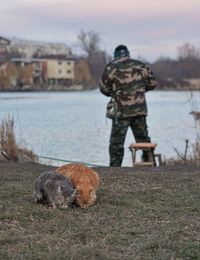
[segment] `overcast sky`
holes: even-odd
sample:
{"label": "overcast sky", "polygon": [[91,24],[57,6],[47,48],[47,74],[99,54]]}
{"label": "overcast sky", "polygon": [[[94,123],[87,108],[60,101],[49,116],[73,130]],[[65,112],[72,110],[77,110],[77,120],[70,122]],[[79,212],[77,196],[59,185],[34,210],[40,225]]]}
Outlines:
{"label": "overcast sky", "polygon": [[167,56],[175,58],[177,53],[177,47],[187,42],[200,48],[200,0],[97,0],[2,0],[0,6],[0,35],[9,37],[13,36],[24,39],[65,43],[70,46],[76,43],[77,34],[81,30],[98,32],[102,40],[102,47],[112,54],[115,47],[120,44],[124,44],[128,46],[132,57],[141,56],[152,62],[161,56]]}

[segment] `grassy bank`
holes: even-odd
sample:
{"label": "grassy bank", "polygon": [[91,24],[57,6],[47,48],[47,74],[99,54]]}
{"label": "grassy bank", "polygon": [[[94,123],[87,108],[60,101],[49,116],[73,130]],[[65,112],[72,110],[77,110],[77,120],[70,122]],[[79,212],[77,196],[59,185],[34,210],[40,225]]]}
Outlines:
{"label": "grassy bank", "polygon": [[49,209],[42,206],[33,204],[31,196],[33,180],[42,172],[53,167],[30,163],[14,163],[0,162],[0,259],[124,259],[200,259],[200,169],[188,167],[139,168],[135,170],[131,168],[102,168],[96,169],[101,179],[101,184],[97,194],[97,202],[93,207],[86,209],[75,207],[67,210]]}

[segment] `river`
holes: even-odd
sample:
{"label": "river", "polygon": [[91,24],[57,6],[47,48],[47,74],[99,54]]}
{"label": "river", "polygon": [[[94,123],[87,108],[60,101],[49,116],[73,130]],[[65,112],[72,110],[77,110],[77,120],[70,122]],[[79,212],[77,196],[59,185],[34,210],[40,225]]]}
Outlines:
{"label": "river", "polygon": [[[91,91],[73,92],[52,92],[0,93],[0,120],[4,119],[8,117],[13,117],[15,122],[15,129],[17,140],[21,145],[33,150],[38,155],[73,161],[81,161],[81,162],[107,166],[109,163],[108,148],[111,124],[111,120],[105,118],[106,106],[108,98],[103,96],[98,90],[89,90]],[[151,91],[146,94],[149,114],[147,120],[152,141],[158,143],[157,152],[161,153],[163,158],[170,158],[176,156],[175,147],[180,153],[184,152],[185,144],[185,140],[189,139],[190,146],[195,142],[196,134],[193,117],[189,114],[193,107],[190,98],[190,93],[185,91]],[[130,143],[135,141],[129,129],[125,144],[125,153],[123,166],[131,166],[131,155],[128,147]],[[44,161],[58,166],[63,163],[58,161]],[[199,94],[197,91],[194,96],[199,102]]]}

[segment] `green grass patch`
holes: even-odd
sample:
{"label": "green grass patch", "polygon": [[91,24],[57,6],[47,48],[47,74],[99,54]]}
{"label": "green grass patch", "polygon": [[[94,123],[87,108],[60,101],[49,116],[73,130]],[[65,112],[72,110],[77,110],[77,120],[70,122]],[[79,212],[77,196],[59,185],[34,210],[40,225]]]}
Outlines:
{"label": "green grass patch", "polygon": [[200,176],[196,168],[190,172],[183,169],[171,172],[171,170],[166,168],[156,169],[156,173],[147,169],[142,171],[131,168],[118,169],[106,168],[95,169],[100,174],[101,184],[97,193],[97,201],[94,206],[87,209],[75,207],[66,210],[52,209],[32,202],[32,183],[37,176],[44,171],[53,168],[33,163],[16,164],[0,163],[0,259],[105,259],[200,259],[200,188]]}

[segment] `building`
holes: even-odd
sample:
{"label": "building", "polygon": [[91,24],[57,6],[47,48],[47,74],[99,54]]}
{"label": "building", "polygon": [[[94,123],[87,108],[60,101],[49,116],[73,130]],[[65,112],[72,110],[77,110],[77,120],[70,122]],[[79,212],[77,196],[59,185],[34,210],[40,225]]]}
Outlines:
{"label": "building", "polygon": [[75,66],[76,58],[72,57],[69,57],[61,55],[53,55],[49,56],[40,58],[44,61],[44,78],[48,85],[61,85],[66,86],[74,84],[75,76]]}
{"label": "building", "polygon": [[[75,76],[75,64],[76,58],[63,56],[64,55],[47,55],[49,56],[44,56],[40,58],[29,58],[31,59],[23,58],[13,58],[12,61],[18,67],[19,71],[26,71],[30,79],[31,75],[32,70],[32,82],[37,89],[37,86],[44,87],[52,87],[56,90],[56,86],[70,86],[74,84]],[[28,81],[31,82],[31,80]]]}
{"label": "building", "polygon": [[0,60],[3,60],[7,57],[10,50],[10,42],[11,44],[10,40],[9,40],[5,38],[0,36]]}
{"label": "building", "polygon": [[0,65],[0,88],[1,92],[2,90],[4,91],[16,89],[16,88],[18,77],[17,69],[15,65],[8,61],[7,61]]}
{"label": "building", "polygon": [[92,85],[92,78],[89,66],[85,59],[79,59],[75,57],[71,57],[60,55],[49,55],[38,58],[12,58],[11,60],[14,65],[15,63],[18,73],[18,80],[19,88],[23,89],[24,87],[36,90],[48,90],[46,89],[55,90],[60,90],[77,89],[90,88]]}
{"label": "building", "polygon": [[36,58],[40,58],[44,56],[45,55],[61,55],[70,56],[71,54],[71,50],[67,45],[60,43],[52,43],[36,41],[23,40],[15,38],[14,37],[11,41],[11,49],[15,52],[19,54],[20,54],[20,56],[25,58],[29,58],[29,59],[33,57]]}

